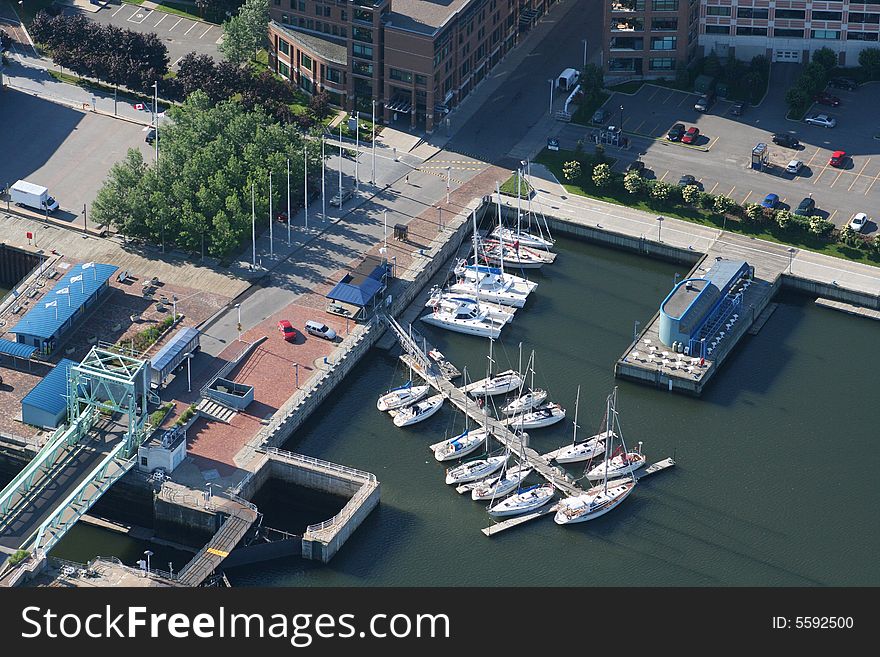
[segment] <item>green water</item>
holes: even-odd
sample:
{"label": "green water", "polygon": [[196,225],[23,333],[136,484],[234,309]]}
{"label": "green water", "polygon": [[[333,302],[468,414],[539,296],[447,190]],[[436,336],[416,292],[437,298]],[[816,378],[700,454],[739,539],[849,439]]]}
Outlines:
{"label": "green water", "polygon": [[[683,268],[568,240],[560,240],[558,262],[535,276],[541,285],[494,348],[498,369],[517,365],[519,341],[525,358],[536,350],[536,382],[568,409],[569,421],[552,428],[533,430],[531,445],[546,452],[570,440],[576,388],[581,385],[580,424],[584,435],[599,426],[606,394],[617,383],[623,433],[629,445],[642,440],[649,462],[675,455],[678,466],[642,482],[624,504],[602,519],[562,528],[546,517],[489,540],[478,531],[490,523],[484,507],[443,484],[444,467],[435,461],[426,446],[462,429],[463,419],[448,406],[429,420],[409,429],[398,429],[374,407],[377,394],[405,379],[406,373],[394,359],[378,352],[367,358],[286,448],[377,473],[382,486],[382,502],[328,566],[286,559],[227,571],[232,585],[349,586],[372,585],[879,585],[880,530],[875,511],[880,495],[871,478],[877,422],[871,383],[880,369],[876,323],[815,307],[809,298],[781,295],[779,307],[759,335],[745,339],[700,400],[612,379],[612,365],[632,337],[633,321],[647,322]],[[475,378],[484,375],[489,341],[419,327],[460,368],[466,365]],[[75,528],[58,549],[75,540],[82,528]],[[80,541],[78,552],[95,541]]]}

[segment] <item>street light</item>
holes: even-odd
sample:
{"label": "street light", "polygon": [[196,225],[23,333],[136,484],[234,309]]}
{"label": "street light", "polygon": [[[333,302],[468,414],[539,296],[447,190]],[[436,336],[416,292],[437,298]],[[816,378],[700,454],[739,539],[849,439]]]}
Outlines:
{"label": "street light", "polygon": [[186,355],[187,365],[187,377],[188,393],[192,392],[191,391],[191,359],[195,356],[191,352]]}
{"label": "street light", "polygon": [[549,111],[552,117],[553,105],[553,97],[554,79],[548,79],[548,81],[550,85],[550,98]]}
{"label": "street light", "polygon": [[153,551],[149,550],[145,550],[143,555],[146,555],[147,559],[147,572],[149,573],[151,569],[150,568],[150,557],[154,554]]}
{"label": "street light", "polygon": [[178,301],[178,297],[175,295],[172,296],[173,316],[173,321],[176,322],[176,302]]}
{"label": "street light", "polygon": [[583,62],[583,66],[585,70],[586,69],[587,61],[587,39],[582,40],[584,47]]}
{"label": "street light", "polygon": [[374,98],[372,101],[372,140],[371,144],[372,152],[372,158],[371,177],[370,184],[375,184],[376,177],[375,173],[376,161],[376,137],[375,133],[376,113],[376,102]]}
{"label": "street light", "polygon": [[791,247],[789,249],[788,247],[789,259],[789,274],[793,273],[792,272],[792,266],[793,256],[795,252],[795,248]]}
{"label": "street light", "polygon": [[242,324],[241,323],[241,308],[240,304],[235,304],[235,308],[237,309],[238,321],[237,319],[238,341],[241,341]]}
{"label": "street light", "polygon": [[635,343],[638,339],[638,329],[640,325],[640,323],[637,319],[634,323],[634,327],[633,340]]}
{"label": "street light", "polygon": [[658,242],[662,242],[661,235],[661,231],[662,223],[664,219],[662,216],[658,216],[656,219],[658,222]]}
{"label": "street light", "polygon": [[620,110],[620,120],[619,127],[621,132],[622,132],[623,120],[623,112],[624,108],[621,104],[619,108]]}
{"label": "street light", "polygon": [[446,203],[449,204],[450,202],[450,186],[451,166],[447,165],[446,170],[447,177],[446,178]]}

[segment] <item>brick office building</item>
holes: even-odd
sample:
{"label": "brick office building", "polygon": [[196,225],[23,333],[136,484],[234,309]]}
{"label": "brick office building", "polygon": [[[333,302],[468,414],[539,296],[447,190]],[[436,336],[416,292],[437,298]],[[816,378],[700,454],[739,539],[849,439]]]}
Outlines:
{"label": "brick office building", "polygon": [[281,75],[293,81],[308,94],[326,90],[334,104],[351,111],[370,113],[375,100],[377,115],[387,122],[403,122],[413,128],[422,127],[431,132],[519,40],[520,35],[532,26],[557,0],[270,0],[270,65]]}

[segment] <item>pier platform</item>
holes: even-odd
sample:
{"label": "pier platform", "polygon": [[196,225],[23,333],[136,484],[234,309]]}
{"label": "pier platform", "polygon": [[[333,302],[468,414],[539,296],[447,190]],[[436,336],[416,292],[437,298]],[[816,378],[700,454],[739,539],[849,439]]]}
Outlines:
{"label": "pier platform", "polygon": [[847,313],[853,315],[869,319],[880,320],[880,310],[876,310],[839,301],[836,301],[820,297],[816,299],[815,304],[819,306]]}

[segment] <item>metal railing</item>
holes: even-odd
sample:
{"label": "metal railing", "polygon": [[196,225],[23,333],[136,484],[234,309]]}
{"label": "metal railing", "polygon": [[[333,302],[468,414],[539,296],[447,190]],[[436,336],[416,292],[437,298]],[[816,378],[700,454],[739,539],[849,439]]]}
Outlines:
{"label": "metal railing", "polygon": [[344,474],[369,482],[373,482],[377,481],[376,476],[372,473],[345,466],[313,457],[291,452],[274,447],[264,447],[257,450],[259,451],[278,456],[287,460],[298,462],[307,465],[312,465]]}
{"label": "metal railing", "polygon": [[329,519],[322,522],[308,526],[305,533],[304,538],[311,534],[315,534],[337,524],[341,524],[349,520],[356,510],[369,496],[376,488],[375,480],[366,483],[353,495],[339,513]]}

